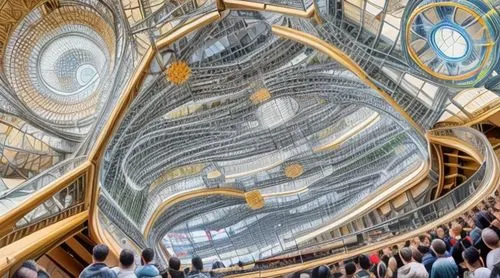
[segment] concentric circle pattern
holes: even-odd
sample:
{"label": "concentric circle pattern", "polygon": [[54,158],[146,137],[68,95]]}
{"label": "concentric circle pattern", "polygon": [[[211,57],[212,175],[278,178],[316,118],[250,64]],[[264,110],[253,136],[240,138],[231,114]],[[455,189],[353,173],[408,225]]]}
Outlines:
{"label": "concentric circle pattern", "polygon": [[432,1],[426,0],[408,5],[405,13],[409,19],[402,25],[402,43],[409,62],[434,78],[446,83],[461,87],[465,86],[478,85],[487,78],[495,67],[497,62],[498,47],[497,43],[500,20],[498,14],[494,9],[481,1]]}
{"label": "concentric circle pattern", "polygon": [[90,118],[95,114],[99,100],[101,96],[99,92],[105,78],[110,76],[114,65],[115,39],[113,30],[95,10],[81,6],[62,6],[49,11],[38,9],[33,10],[23,21],[14,32],[9,41],[4,58],[4,69],[9,82],[22,102],[36,115],[47,121],[60,124],[70,124]]}

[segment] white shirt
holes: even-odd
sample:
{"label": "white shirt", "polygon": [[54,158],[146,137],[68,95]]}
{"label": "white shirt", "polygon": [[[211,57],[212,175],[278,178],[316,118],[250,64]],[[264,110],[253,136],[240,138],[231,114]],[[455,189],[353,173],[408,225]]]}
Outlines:
{"label": "white shirt", "polygon": [[493,270],[494,265],[500,262],[500,248],[497,248],[492,250],[487,254],[486,261],[486,265],[488,269]]}

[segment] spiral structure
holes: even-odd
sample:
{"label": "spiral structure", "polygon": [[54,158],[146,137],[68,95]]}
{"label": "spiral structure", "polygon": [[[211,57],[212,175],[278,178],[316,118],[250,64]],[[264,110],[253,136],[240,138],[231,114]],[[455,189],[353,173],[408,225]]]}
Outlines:
{"label": "spiral structure", "polygon": [[84,122],[94,115],[101,96],[100,89],[109,77],[114,65],[115,39],[113,29],[101,15],[91,8],[83,6],[61,6],[47,13],[40,8],[33,10],[23,21],[14,32],[10,39],[6,49],[4,60],[4,68],[7,79],[15,91],[19,99],[36,115],[47,121],[63,125],[78,122]]}

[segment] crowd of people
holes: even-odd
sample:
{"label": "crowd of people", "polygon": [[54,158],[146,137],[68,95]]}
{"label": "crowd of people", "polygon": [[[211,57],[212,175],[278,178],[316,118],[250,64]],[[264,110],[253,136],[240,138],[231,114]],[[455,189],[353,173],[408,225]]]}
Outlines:
{"label": "crowd of people", "polygon": [[[181,263],[179,259],[175,257],[169,258],[169,268],[161,273],[158,267],[154,263],[154,259],[155,255],[153,249],[149,248],[144,249],[141,254],[141,265],[136,267],[135,260],[135,255],[133,251],[128,249],[123,249],[119,256],[119,265],[114,267],[107,266],[106,262],[109,252],[109,248],[103,244],[97,244],[92,251],[92,263],[82,270],[79,276],[81,278],[168,278],[211,278],[210,273],[203,272],[203,262],[201,258],[197,256],[193,257],[191,261],[191,266],[181,271]],[[36,278],[38,277],[49,278],[50,276],[43,268],[33,261],[26,261],[21,266],[13,275],[14,278]]]}
{"label": "crowd of people", "polygon": [[158,268],[154,263],[154,253],[153,249],[149,248],[144,249],[141,254],[141,266],[136,266],[134,253],[132,250],[124,249],[121,252],[119,258],[119,266],[109,268],[105,263],[109,250],[106,245],[100,244],[94,247],[92,255],[93,262],[80,273],[80,278],[93,278],[97,277],[104,278],[153,278],[157,277],[184,278],[209,278],[209,276],[203,272],[203,262],[201,258],[197,256],[193,257],[191,267],[187,268],[183,271],[180,270],[181,264],[179,259],[175,257],[169,258],[169,268],[161,274]]}
{"label": "crowd of people", "polygon": [[[290,278],[427,278],[452,278],[457,277],[474,278],[500,278],[500,196],[484,201],[472,210],[456,220],[403,243],[392,246],[371,254],[365,254],[329,266],[323,265],[310,270],[302,271],[289,275]],[[207,278],[222,277],[225,272],[215,272],[215,268],[225,268],[221,262],[214,263],[210,272],[204,271],[202,258],[194,256],[191,261],[191,266],[181,271],[181,261],[175,257],[170,257],[167,270],[160,272],[158,267],[153,263],[155,255],[153,249],[149,248],[143,250],[140,256],[141,265],[136,267],[134,251],[126,249],[122,250],[119,257],[119,266],[111,267],[105,264],[109,251],[106,245],[99,244],[94,247],[92,253],[93,263],[86,267],[80,274],[80,278],[107,277],[132,278],[162,277],[181,278]],[[14,277],[49,277],[51,276],[33,261],[27,261],[14,273]],[[244,270],[243,263],[238,263],[239,269]]]}
{"label": "crowd of people", "polygon": [[328,266],[320,266],[308,271],[297,272],[289,276],[292,278],[338,278],[342,277],[351,278],[360,278],[364,277],[379,278],[452,278],[456,277],[495,278],[500,277],[500,199],[496,197],[483,202],[472,210],[456,220],[405,242],[379,251],[371,254],[364,254],[346,261]]}

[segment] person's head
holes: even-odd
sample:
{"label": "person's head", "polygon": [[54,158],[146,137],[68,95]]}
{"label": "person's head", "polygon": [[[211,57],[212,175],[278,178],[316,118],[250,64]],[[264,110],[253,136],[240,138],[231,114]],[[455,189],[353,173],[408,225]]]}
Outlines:
{"label": "person's head", "polygon": [[399,255],[400,253],[400,257],[404,264],[407,264],[411,262],[412,260],[412,252],[410,248],[409,247],[405,247],[401,249],[400,248]]}
{"label": "person's head", "polygon": [[314,278],[329,278],[330,276],[330,270],[327,266],[321,265],[323,266],[319,266],[313,269],[312,272],[311,277]]}
{"label": "person's head", "polygon": [[436,229],[436,234],[438,238],[443,239],[444,239],[445,235],[445,232],[443,228],[441,227],[440,227]]}
{"label": "person's head", "polygon": [[484,229],[490,226],[493,219],[488,213],[484,211],[481,211],[477,213],[475,219],[475,226],[476,226],[480,229]]}
{"label": "person's head", "polygon": [[425,246],[430,246],[430,237],[426,234],[421,234],[423,235],[419,235],[419,239],[421,244]]}
{"label": "person's head", "polygon": [[169,268],[179,271],[180,269],[181,263],[179,258],[173,256],[173,257],[170,258],[168,262],[169,266]]}
{"label": "person's head", "polygon": [[348,263],[344,265],[346,275],[349,276],[353,276],[355,274],[356,270],[356,265],[352,262],[348,262]]}
{"label": "person's head", "polygon": [[377,253],[373,253],[369,256],[370,262],[371,264],[376,265],[380,262],[380,258]]}
{"label": "person's head", "polygon": [[12,277],[15,278],[37,278],[38,276],[37,271],[27,267],[21,266],[13,275]]}
{"label": "person's head", "polygon": [[482,230],[481,235],[482,240],[488,248],[493,249],[499,247],[499,238],[497,234],[493,229],[489,228],[486,228]]}
{"label": "person's head", "polygon": [[98,245],[94,246],[92,253],[92,256],[94,263],[101,263],[105,261],[109,253],[109,249],[106,245],[102,244],[96,244]]}
{"label": "person's head", "polygon": [[191,261],[192,263],[192,268],[197,271],[202,271],[203,269],[203,264],[202,259],[198,256],[194,256]]}
{"label": "person's head", "polygon": [[472,271],[476,269],[477,268],[482,267],[482,264],[480,258],[480,254],[478,250],[476,248],[471,246],[466,249],[462,252],[462,256],[464,260],[466,263],[468,269]]}
{"label": "person's head", "polygon": [[365,255],[360,255],[359,258],[359,264],[362,269],[367,270],[371,267],[369,266],[371,266],[369,257]]}
{"label": "person's head", "polygon": [[154,250],[151,248],[147,248],[142,251],[141,256],[142,261],[144,264],[148,264],[152,262],[154,258]]}
{"label": "person's head", "polygon": [[421,254],[425,254],[429,252],[430,251],[430,247],[429,246],[419,245],[418,247],[417,245],[417,249]]}
{"label": "person's head", "polygon": [[38,277],[38,273],[36,261],[29,260],[24,262],[23,263],[19,269],[13,274],[13,277],[22,278],[36,278]]}
{"label": "person's head", "polygon": [[450,231],[450,236],[455,237],[453,238],[460,237],[462,234],[462,225],[458,223],[454,222],[456,223],[453,223],[451,228]]}
{"label": "person's head", "polygon": [[444,241],[440,239],[434,239],[431,244],[432,251],[433,250],[436,254],[438,256],[444,256],[446,252],[446,245]]}
{"label": "person's head", "polygon": [[121,267],[126,268],[133,266],[134,262],[134,255],[133,251],[127,249],[123,249],[120,254],[119,260],[120,262]]}
{"label": "person's head", "polygon": [[417,247],[411,247],[413,261],[414,259],[417,262],[421,263],[423,258],[423,254],[419,251]]}

